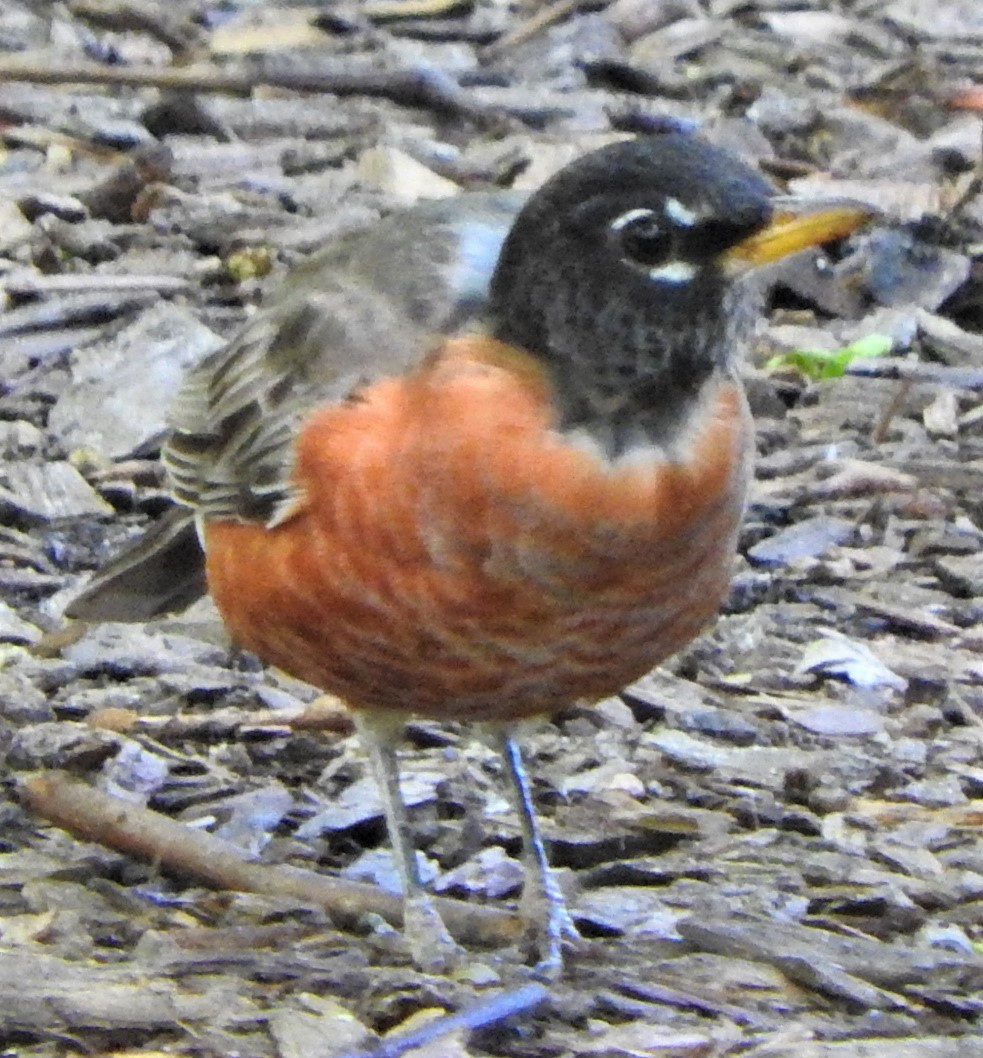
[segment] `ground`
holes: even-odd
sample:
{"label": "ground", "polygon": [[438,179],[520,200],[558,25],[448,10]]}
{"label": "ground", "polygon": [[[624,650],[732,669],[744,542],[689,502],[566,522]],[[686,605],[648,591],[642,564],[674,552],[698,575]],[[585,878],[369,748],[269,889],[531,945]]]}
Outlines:
{"label": "ground", "polygon": [[[983,19],[977,1],[559,0],[555,4],[405,0],[328,4],[120,0],[0,0],[0,761],[0,1042],[5,1054],[126,1053],[269,1056],[356,1054],[426,1021],[464,1011],[475,1031],[437,1020],[427,1056],[983,1056],[983,409],[983,200],[979,193]],[[856,198],[884,211],[867,233],[781,268],[746,375],[760,435],[757,478],[728,605],[713,629],[663,668],[598,707],[575,706],[526,738],[551,855],[585,940],[559,981],[534,987],[509,940],[517,881],[518,829],[502,795],[498,761],[472,731],[414,722],[407,733],[406,794],[439,893],[470,902],[449,915],[473,953],[455,975],[420,974],[385,921],[395,906],[378,802],[343,708],[230,648],[208,604],[148,625],[67,625],[62,610],[87,573],[167,509],[157,458],[168,399],[186,366],[220,343],[303,253],[403,202],[491,186],[534,187],[565,160],[614,136],[685,123],[743,154],[788,190]]]}

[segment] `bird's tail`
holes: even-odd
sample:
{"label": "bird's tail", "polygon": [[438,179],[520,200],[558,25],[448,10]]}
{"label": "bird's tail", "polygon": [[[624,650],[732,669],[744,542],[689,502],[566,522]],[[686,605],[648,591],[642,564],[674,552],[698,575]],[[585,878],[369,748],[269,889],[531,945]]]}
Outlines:
{"label": "bird's tail", "polygon": [[98,571],[66,608],[65,615],[70,618],[89,621],[143,621],[184,609],[207,592],[204,557],[192,512],[183,507],[175,507],[155,523],[151,528]]}

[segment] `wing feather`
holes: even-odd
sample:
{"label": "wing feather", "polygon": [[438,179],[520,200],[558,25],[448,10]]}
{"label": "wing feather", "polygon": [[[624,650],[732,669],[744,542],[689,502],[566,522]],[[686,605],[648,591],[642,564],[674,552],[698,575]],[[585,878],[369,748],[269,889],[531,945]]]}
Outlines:
{"label": "wing feather", "polygon": [[225,347],[210,355],[188,375],[171,411],[171,434],[162,455],[176,498],[206,518],[279,523],[303,502],[292,484],[293,446],[299,425],[314,407],[348,398],[360,386],[384,376],[406,373],[430,350],[439,337],[481,327],[490,282],[502,243],[523,199],[520,194],[504,193],[476,194],[424,205],[392,215],[369,229],[340,237],[293,272],[276,296]]}

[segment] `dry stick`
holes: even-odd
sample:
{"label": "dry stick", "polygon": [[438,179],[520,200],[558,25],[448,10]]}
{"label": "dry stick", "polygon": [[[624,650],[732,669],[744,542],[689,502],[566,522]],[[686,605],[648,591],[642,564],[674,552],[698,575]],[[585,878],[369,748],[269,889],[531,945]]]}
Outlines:
{"label": "dry stick", "polygon": [[281,69],[232,73],[208,66],[170,67],[161,68],[148,66],[110,67],[84,63],[54,67],[33,62],[7,59],[0,62],[0,82],[23,81],[41,84],[87,84],[152,87],[168,90],[196,91],[247,95],[260,86],[297,91],[321,92],[339,95],[361,95],[385,97],[404,105],[426,107],[449,115],[476,119],[494,117],[490,110],[468,96],[450,76],[433,68],[414,68],[398,71],[351,71],[325,72]]}
{"label": "dry stick", "polygon": [[983,390],[983,368],[954,366],[924,362],[915,362],[904,359],[892,358],[857,360],[847,368],[846,373],[852,377],[909,380],[913,382],[939,383],[956,388],[971,390]]}
{"label": "dry stick", "polygon": [[74,136],[41,126],[22,124],[15,126],[9,126],[4,129],[3,134],[5,141],[12,145],[34,146],[42,150],[52,146],[62,146],[74,152],[79,152],[106,163],[123,162],[128,158],[124,151],[91,143]]}
{"label": "dry stick", "polygon": [[374,22],[432,18],[452,14],[458,9],[470,6],[467,0],[363,0],[360,13]]}
{"label": "dry stick", "polygon": [[573,14],[581,7],[582,0],[556,0],[556,2],[537,12],[522,22],[513,30],[485,49],[483,55],[487,58],[503,55],[513,48],[532,39],[552,26]]}
{"label": "dry stick", "polygon": [[870,435],[871,442],[876,445],[882,444],[886,439],[891,424],[903,406],[914,385],[914,378],[902,378],[897,384],[891,396],[878,419]]}
{"label": "dry stick", "polygon": [[[324,908],[340,926],[352,927],[367,913],[378,915],[396,926],[402,922],[402,898],[372,886],[291,867],[258,864],[246,860],[238,847],[203,831],[192,829],[157,813],[106,794],[59,770],[29,776],[20,786],[22,801],[33,811],[82,840],[91,841],[168,869],[185,873],[217,888],[291,898]],[[515,942],[521,931],[520,919],[504,911],[446,899],[436,899],[437,908],[451,933],[467,943],[498,945]]]}
{"label": "dry stick", "polygon": [[0,287],[10,294],[20,297],[72,293],[89,293],[94,291],[123,292],[150,290],[163,294],[182,293],[193,289],[193,283],[185,277],[153,273],[134,275],[112,274],[80,274],[46,275],[26,270],[9,273],[0,279]]}
{"label": "dry stick", "polygon": [[[369,1049],[356,1052],[348,1052],[338,1058],[399,1058],[410,1050],[424,1047],[452,1033],[484,1028],[534,1008],[543,1002],[550,995],[545,987],[537,982],[514,988],[510,988],[490,997],[482,998],[459,1011],[437,1019],[413,1030],[390,1037]],[[431,1046],[427,1046],[428,1053],[437,1053]]]}
{"label": "dry stick", "polygon": [[[301,731],[345,735],[355,731],[351,713],[344,706],[322,705],[316,700],[305,707],[294,709],[256,709],[230,707],[192,714],[178,713],[172,716],[150,717],[128,708],[110,707],[93,711],[85,720],[88,725],[99,729],[124,733],[143,732],[172,743],[179,740],[219,737],[240,737],[244,731],[266,729],[286,733]],[[65,641],[55,633],[46,633],[40,641],[45,651],[44,656],[51,656]],[[98,473],[89,475],[89,481],[97,484],[112,479],[111,473],[102,475]],[[67,628],[86,630],[84,622]]]}

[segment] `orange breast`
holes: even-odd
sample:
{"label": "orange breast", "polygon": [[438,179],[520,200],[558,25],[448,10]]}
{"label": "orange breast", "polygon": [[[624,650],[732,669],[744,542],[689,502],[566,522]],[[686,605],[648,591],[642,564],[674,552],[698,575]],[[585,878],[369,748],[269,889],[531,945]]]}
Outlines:
{"label": "orange breast", "polygon": [[486,339],[468,338],[451,343],[414,376],[376,382],[350,402],[320,409],[297,440],[295,478],[305,497],[296,514],[275,528],[229,522],[207,524],[208,583],[234,638],[280,668],[346,699],[353,707],[417,713],[438,718],[508,720],[615,692],[688,642],[716,612],[729,584],[734,545],[749,473],[751,429],[741,388],[723,380],[707,396],[700,427],[692,427],[682,460],[651,451],[614,463],[552,430],[548,383],[527,360]]}

